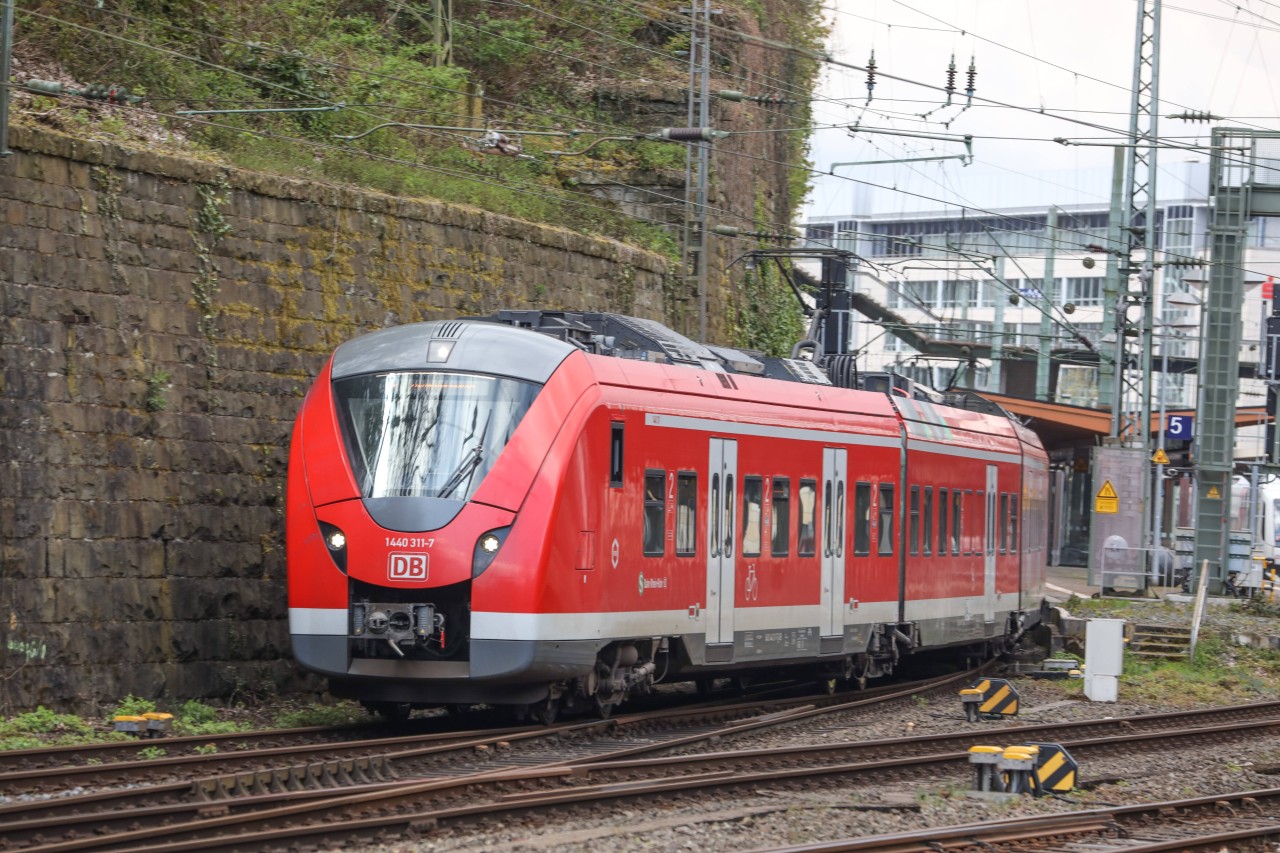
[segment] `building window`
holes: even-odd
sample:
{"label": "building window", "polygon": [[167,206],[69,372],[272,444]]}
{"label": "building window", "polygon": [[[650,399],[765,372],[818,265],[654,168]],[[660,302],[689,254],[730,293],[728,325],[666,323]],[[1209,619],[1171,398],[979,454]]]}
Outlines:
{"label": "building window", "polygon": [[774,477],[771,482],[771,517],[772,522],[771,553],[775,556],[786,556],[789,551],[790,493],[790,479]]}
{"label": "building window", "polygon": [[832,248],[835,229],[834,223],[818,223],[806,225],[805,234],[806,239],[821,248]]}
{"label": "building window", "polygon": [[697,494],[697,475],[693,472],[679,472],[677,479],[677,501],[676,538],[675,547],[677,556],[693,556],[696,552],[696,516]]}
{"label": "building window", "polygon": [[660,556],[664,555],[665,509],[664,488],[666,475],[664,470],[645,470],[643,553],[647,556]]}
{"label": "building window", "polygon": [[1066,281],[1066,288],[1065,301],[1072,303],[1079,307],[1094,307],[1103,305],[1103,287],[1104,279],[1100,277],[1068,277]]}
{"label": "building window", "polygon": [[941,307],[946,308],[957,308],[974,307],[976,302],[976,282],[966,279],[950,280],[942,282],[942,294]]}

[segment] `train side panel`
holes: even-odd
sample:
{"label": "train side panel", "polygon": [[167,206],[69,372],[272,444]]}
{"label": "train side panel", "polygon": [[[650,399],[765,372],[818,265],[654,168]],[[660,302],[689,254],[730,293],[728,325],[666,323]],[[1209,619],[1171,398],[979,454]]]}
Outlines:
{"label": "train side panel", "polygon": [[[328,366],[303,405],[292,444],[288,494],[290,628],[300,662],[332,678],[334,693],[373,700],[431,704],[480,701],[522,704],[584,688],[611,665],[624,688],[643,682],[662,648],[665,672],[681,677],[789,664],[837,674],[887,672],[903,653],[929,647],[999,640],[1036,604],[1043,585],[1048,462],[1032,436],[1007,419],[858,391],[585,354],[565,345],[535,347],[541,360],[552,364],[520,420],[467,497],[431,504],[432,528],[408,527],[359,489],[338,421]],[[490,374],[446,379],[444,388],[499,382],[485,378],[510,363],[503,335],[518,355],[530,332],[486,326],[475,333],[446,324],[423,324],[422,335],[445,334]],[[360,633],[364,610],[422,610],[433,626],[423,645],[405,633],[407,651]],[[349,358],[363,369],[396,370],[397,348],[417,347],[411,331],[396,331]],[[463,358],[434,369],[411,364],[399,369],[427,377],[476,369]],[[327,545],[334,530],[346,535],[341,552]]]}

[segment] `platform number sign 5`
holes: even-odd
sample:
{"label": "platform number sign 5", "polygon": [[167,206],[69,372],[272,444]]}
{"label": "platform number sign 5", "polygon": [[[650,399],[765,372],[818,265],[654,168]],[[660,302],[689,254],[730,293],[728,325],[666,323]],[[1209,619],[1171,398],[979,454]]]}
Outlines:
{"label": "platform number sign 5", "polygon": [[1194,436],[1194,416],[1173,415],[1168,417],[1165,432],[1166,439],[1174,440],[1191,440]]}

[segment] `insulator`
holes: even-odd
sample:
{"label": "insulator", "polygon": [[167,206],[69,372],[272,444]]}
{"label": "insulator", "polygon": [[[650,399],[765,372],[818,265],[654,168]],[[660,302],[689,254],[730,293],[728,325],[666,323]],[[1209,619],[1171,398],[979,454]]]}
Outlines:
{"label": "insulator", "polygon": [[876,64],[874,56],[874,50],[872,50],[870,56],[867,66],[867,79],[866,83],[868,91],[869,97],[875,86],[875,80]]}
{"label": "insulator", "polygon": [[976,90],[976,68],[972,56],[967,75],[967,84],[966,93],[970,98]]}
{"label": "insulator", "polygon": [[955,80],[957,71],[954,59],[954,54],[952,54],[950,63],[947,72],[947,83],[945,90],[949,96],[955,91]]}
{"label": "insulator", "polygon": [[657,135],[667,140],[681,142],[690,142],[713,141],[728,134],[711,128],[683,127],[685,128],[663,128]]}
{"label": "insulator", "polygon": [[738,102],[742,101],[745,97],[743,92],[735,90],[720,90],[715,93],[715,96],[724,100]]}

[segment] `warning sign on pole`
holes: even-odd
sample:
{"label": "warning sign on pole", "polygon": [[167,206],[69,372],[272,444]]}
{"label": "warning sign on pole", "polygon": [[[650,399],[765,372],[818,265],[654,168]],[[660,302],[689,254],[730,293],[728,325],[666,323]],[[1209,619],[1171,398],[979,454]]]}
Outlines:
{"label": "warning sign on pole", "polygon": [[1155,453],[1152,459],[1152,464],[1163,465],[1168,465],[1170,461],[1167,454],[1163,448],[1158,448]]}
{"label": "warning sign on pole", "polygon": [[1221,496],[1220,492],[1217,486],[1215,485],[1210,487],[1206,495],[1206,498],[1220,500]]}
{"label": "warning sign on pole", "polygon": [[1098,513],[1115,514],[1119,512],[1119,496],[1109,480],[1106,479],[1096,495],[1094,511]]}

